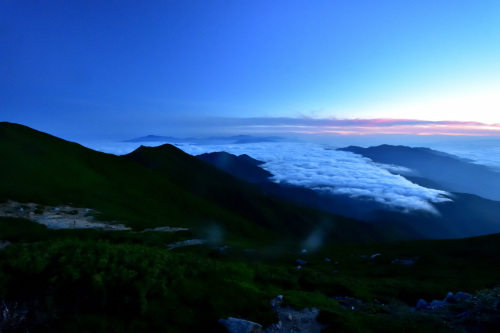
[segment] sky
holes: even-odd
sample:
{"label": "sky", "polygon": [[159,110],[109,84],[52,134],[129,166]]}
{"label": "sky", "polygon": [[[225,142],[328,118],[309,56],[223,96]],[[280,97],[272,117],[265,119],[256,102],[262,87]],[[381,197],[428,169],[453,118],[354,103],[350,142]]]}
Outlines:
{"label": "sky", "polygon": [[390,0],[364,1],[359,0],[297,1],[292,0],[134,1],[44,1],[2,0],[0,6],[0,120],[20,123],[70,140],[103,139],[123,140],[150,134],[178,136],[191,136],[249,134],[274,134],[312,138],[320,137],[425,136],[500,137],[500,2],[496,0],[432,0],[412,1]]}

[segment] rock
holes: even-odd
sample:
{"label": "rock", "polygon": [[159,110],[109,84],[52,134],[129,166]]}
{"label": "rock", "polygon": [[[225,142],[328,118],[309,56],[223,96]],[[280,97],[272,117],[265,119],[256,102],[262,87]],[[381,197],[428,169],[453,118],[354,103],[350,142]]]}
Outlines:
{"label": "rock", "polygon": [[283,300],[283,295],[278,295],[278,296],[270,301],[270,303],[273,308],[278,307],[282,304]]}
{"label": "rock", "polygon": [[463,292],[458,292],[455,294],[455,298],[459,301],[465,300],[469,299],[473,297],[471,294]]}
{"label": "rock", "polygon": [[295,260],[295,263],[298,265],[303,266],[308,264],[308,262],[304,260],[300,259],[296,259],[298,260]]}
{"label": "rock", "polygon": [[206,240],[196,239],[193,239],[189,240],[181,241],[170,244],[167,245],[168,250],[174,249],[175,248],[188,246],[201,245],[206,244]]}
{"label": "rock", "polygon": [[420,310],[428,308],[429,305],[428,302],[423,299],[419,299],[417,302],[416,307],[417,310]]}
{"label": "rock", "polygon": [[287,315],[287,319],[291,321],[293,320],[293,317],[291,313],[288,313]]}
{"label": "rock", "polygon": [[461,292],[457,292],[454,296],[452,293],[448,293],[447,297],[445,299],[446,302],[451,303],[456,303],[472,298],[472,295],[467,293]]}
{"label": "rock", "polygon": [[235,318],[231,317],[226,318],[228,319],[220,319],[219,322],[226,328],[229,333],[262,333],[262,327],[260,324],[242,319]]}
{"label": "rock", "polygon": [[450,302],[449,300],[455,295],[451,292],[448,292],[444,300],[446,302]]}
{"label": "rock", "polygon": [[463,312],[457,315],[456,318],[460,319],[463,318],[467,317],[471,314],[470,313],[469,311],[464,311],[466,312]]}
{"label": "rock", "polygon": [[411,259],[395,259],[391,261],[392,264],[396,264],[410,266],[415,264],[415,261]]}
{"label": "rock", "polygon": [[2,250],[9,246],[11,243],[9,241],[5,240],[0,240],[0,250]]}
{"label": "rock", "polygon": [[430,308],[433,309],[441,308],[447,305],[447,302],[438,300],[432,300],[430,304]]}

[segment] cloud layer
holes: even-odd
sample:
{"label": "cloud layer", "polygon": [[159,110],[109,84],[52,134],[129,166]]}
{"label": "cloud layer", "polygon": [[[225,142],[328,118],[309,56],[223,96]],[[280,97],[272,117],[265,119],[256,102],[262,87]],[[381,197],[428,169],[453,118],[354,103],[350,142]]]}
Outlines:
{"label": "cloud layer", "polygon": [[286,183],[312,189],[321,192],[344,195],[372,200],[396,209],[407,211],[412,210],[423,210],[438,213],[432,204],[450,200],[444,196],[448,193],[443,191],[425,188],[410,182],[401,176],[390,173],[386,166],[382,167],[361,156],[352,153],[326,149],[320,145],[303,143],[285,143],[246,144],[242,145],[185,145],[178,147],[193,155],[209,152],[225,151],[236,155],[247,154],[252,157],[267,162],[261,166],[274,175],[272,180],[278,183]]}
{"label": "cloud layer", "polygon": [[229,128],[238,129],[239,132],[266,133],[279,133],[323,135],[371,135],[382,134],[405,135],[438,135],[461,136],[500,136],[500,124],[489,124],[471,121],[437,121],[413,119],[393,119],[389,118],[375,119],[357,119],[317,118],[303,116],[301,117],[267,117],[233,118],[224,117],[218,118],[211,118],[210,123],[215,124],[219,129]]}

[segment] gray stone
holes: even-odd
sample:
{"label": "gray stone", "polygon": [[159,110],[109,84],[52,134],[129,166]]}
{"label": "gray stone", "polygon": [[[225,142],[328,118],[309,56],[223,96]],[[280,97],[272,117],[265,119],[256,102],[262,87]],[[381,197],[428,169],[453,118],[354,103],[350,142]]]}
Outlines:
{"label": "gray stone", "polygon": [[462,292],[458,292],[454,295],[450,293],[449,292],[445,300],[449,303],[457,303],[468,299],[472,297],[472,295],[467,293]]}
{"label": "gray stone", "polygon": [[417,302],[416,307],[417,310],[420,310],[428,308],[429,305],[428,302],[423,299],[419,299]]}
{"label": "gray stone", "polygon": [[304,260],[300,259],[296,259],[298,260],[295,260],[295,263],[298,265],[303,266],[308,264],[308,262]]}
{"label": "gray stone", "polygon": [[415,264],[415,261],[411,259],[399,259],[401,260],[395,259],[398,261],[395,263],[402,265],[410,266]]}
{"label": "gray stone", "polygon": [[430,304],[430,308],[434,309],[441,308],[447,305],[447,302],[438,300],[432,300]]}
{"label": "gray stone", "polygon": [[230,317],[226,319],[219,319],[219,323],[223,324],[229,333],[262,333],[262,327],[260,324],[242,319]]}
{"label": "gray stone", "polygon": [[278,296],[271,300],[270,303],[273,308],[275,307],[279,307],[282,304],[283,300],[283,295],[278,295]]}
{"label": "gray stone", "polygon": [[463,292],[458,292],[455,294],[455,298],[459,301],[465,300],[469,299],[473,297],[471,294]]}
{"label": "gray stone", "polygon": [[466,312],[463,312],[457,315],[456,318],[460,319],[463,318],[467,317],[471,314],[470,313],[469,311],[464,311]]}

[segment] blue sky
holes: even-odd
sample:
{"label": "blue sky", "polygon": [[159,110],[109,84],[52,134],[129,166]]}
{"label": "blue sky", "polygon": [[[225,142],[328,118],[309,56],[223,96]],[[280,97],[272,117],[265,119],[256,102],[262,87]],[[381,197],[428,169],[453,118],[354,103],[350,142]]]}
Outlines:
{"label": "blue sky", "polygon": [[[70,139],[99,137],[122,139],[149,134],[187,136],[223,133],[255,132],[348,135],[381,133],[394,134],[460,134],[500,135],[500,121],[500,1],[304,1],[243,0],[235,1],[38,1],[4,0],[0,4],[0,120],[17,122]],[[438,129],[428,127],[393,127],[408,119],[437,122]],[[370,120],[371,127],[352,126],[352,119]],[[335,127],[327,122],[333,119],[337,121]]]}

